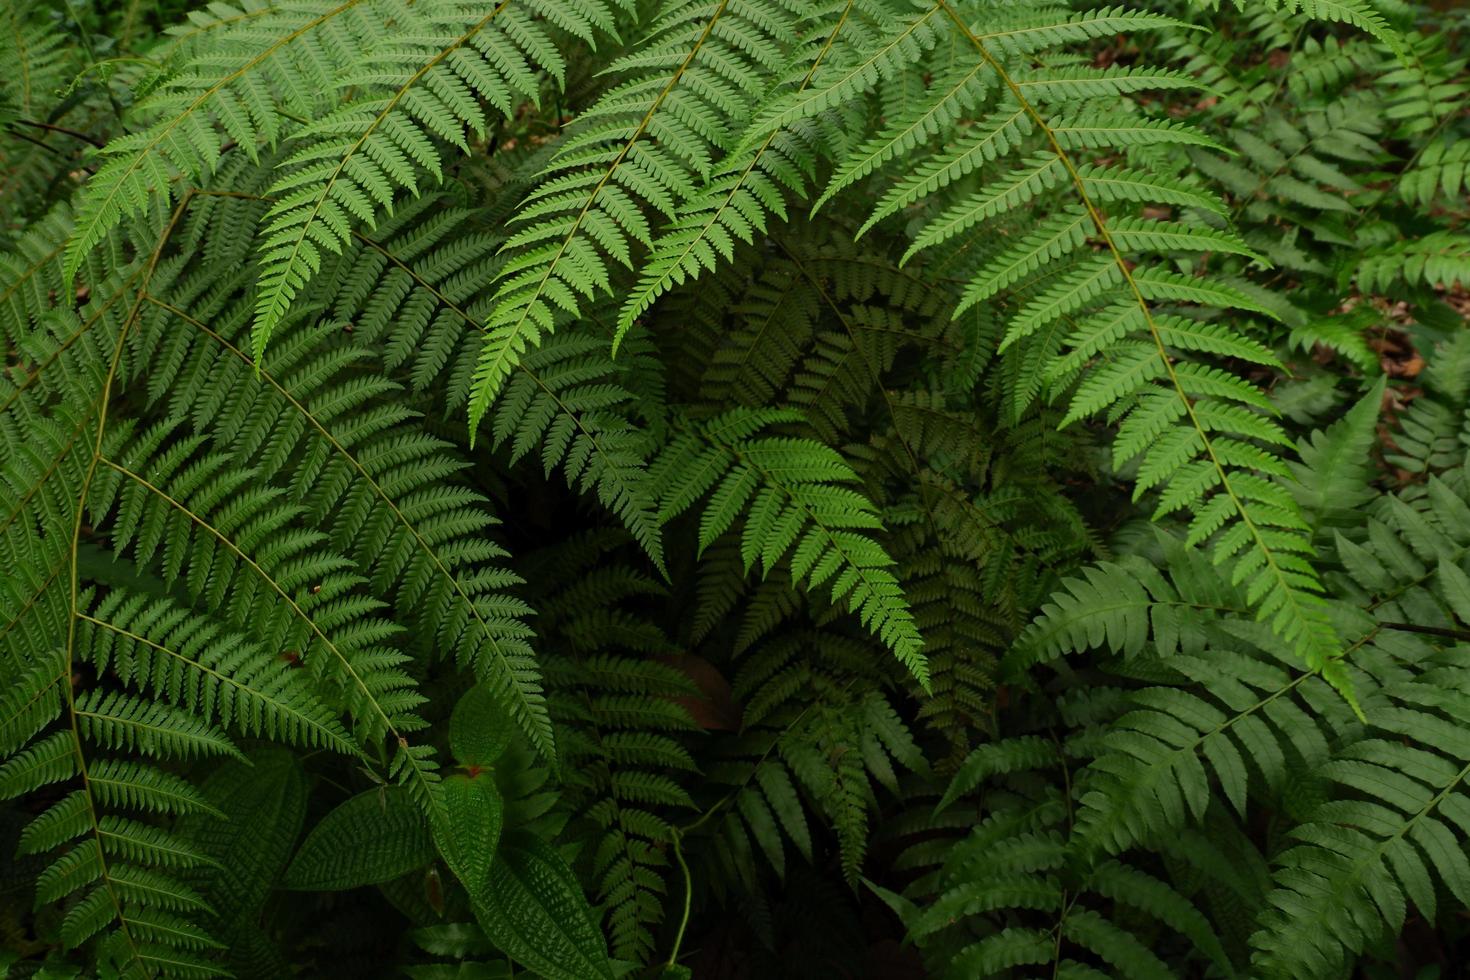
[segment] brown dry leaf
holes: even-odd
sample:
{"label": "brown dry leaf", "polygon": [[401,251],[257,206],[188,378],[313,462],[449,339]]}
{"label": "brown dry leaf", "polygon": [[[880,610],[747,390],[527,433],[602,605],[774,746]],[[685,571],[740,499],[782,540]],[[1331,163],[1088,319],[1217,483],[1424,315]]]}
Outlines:
{"label": "brown dry leaf", "polygon": [[1414,347],[1412,340],[1408,334],[1397,330],[1383,330],[1367,338],[1367,346],[1380,355],[1380,365],[1385,374],[1394,378],[1413,378],[1418,376],[1425,367],[1425,360]]}
{"label": "brown dry leaf", "polygon": [[1445,303],[1462,316],[1470,319],[1470,291],[1461,286],[1446,292],[1443,297]]}

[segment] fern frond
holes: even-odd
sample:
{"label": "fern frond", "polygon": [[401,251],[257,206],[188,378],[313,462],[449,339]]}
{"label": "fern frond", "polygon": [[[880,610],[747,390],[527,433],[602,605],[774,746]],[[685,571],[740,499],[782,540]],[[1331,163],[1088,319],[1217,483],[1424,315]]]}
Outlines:
{"label": "fern frond", "polygon": [[[449,371],[445,403],[456,410],[466,401],[481,322],[492,291],[477,275],[488,271],[498,239],[468,231],[476,213],[438,207],[427,197],[400,207],[384,241],[364,241],[364,249],[349,256],[336,314],[354,320],[367,341],[384,346],[383,359],[392,367],[413,356],[413,386],[421,391]],[[618,516],[657,565],[662,562],[662,544],[645,466],[649,438],[634,416],[632,396],[625,386],[628,379],[608,363],[596,364],[586,337],[579,334],[538,362],[539,368],[521,364],[493,409],[492,440],[496,446],[509,445],[515,460],[527,455],[539,439],[541,464],[549,471],[559,466],[571,485],[582,490],[595,486],[598,499]],[[517,441],[509,438],[525,425],[528,434]]]}
{"label": "fern frond", "polygon": [[[572,547],[551,548],[546,559],[572,565],[580,573],[555,594],[536,601],[546,621],[545,640],[566,652],[547,661],[547,675],[565,755],[567,805],[587,826],[590,880],[603,904],[613,952],[618,957],[646,963],[654,954],[654,928],[664,919],[671,863],[665,850],[674,839],[676,816],[695,807],[683,780],[697,765],[680,737],[696,728],[687,705],[698,692],[669,641],[655,624],[640,617],[630,601],[660,591],[656,583],[635,570],[614,563],[588,569]],[[596,559],[608,542],[590,541],[586,558]],[[532,359],[562,343],[558,337]]]}
{"label": "fern frond", "polygon": [[801,421],[793,411],[733,411],[671,442],[653,464],[653,483],[662,487],[661,514],[667,521],[709,495],[698,529],[701,551],[743,517],[742,558],[747,570],[759,564],[767,573],[790,554],[792,576],[814,591],[830,582],[833,602],[844,601],[923,686],[929,681],[921,640],[885,551],[863,532],[882,528],[876,511],[860,494],[841,485],[857,478],[840,456],[821,444],[800,439],[758,435],[767,426]]}
{"label": "fern frond", "polygon": [[1386,388],[1385,381],[1380,379],[1340,421],[1298,445],[1301,464],[1291,464],[1295,481],[1292,488],[1304,512],[1316,527],[1351,526],[1361,517],[1355,511],[1371,499],[1371,451],[1377,440],[1376,426]]}
{"label": "fern frond", "polygon": [[[1054,795],[1037,800],[1016,799],[975,823],[962,840],[944,840],[945,849],[934,853],[935,868],[910,893],[933,895],[924,906],[907,906],[900,895],[882,894],[904,920],[911,936],[942,976],[1006,976],[1019,966],[1049,967],[1059,975],[1091,975],[1088,961],[1096,957],[1122,975],[1168,978],[1176,975],[1155,951],[1162,936],[1181,937],[1200,960],[1195,969],[1207,962],[1228,970],[1230,961],[1205,915],[1167,882],[1123,862],[1105,861],[1089,867],[1074,867],[1061,826],[1066,810]],[[927,863],[923,845],[916,845],[907,857],[914,863]]]}
{"label": "fern frond", "polygon": [[[1106,30],[1164,28],[1178,24],[1152,15],[1110,9],[1048,21],[1022,19],[1014,28],[975,30],[960,13],[941,2],[891,37],[901,38],[942,11],[946,30],[984,62],[1000,91],[992,120],[980,127],[979,150],[958,172],[1014,152],[1023,154],[1020,168],[924,225],[911,255],[1042,197],[1071,199],[1018,243],[998,251],[974,273],[959,306],[960,311],[1005,291],[1025,290],[1028,279],[1059,266],[1071,276],[1014,319],[1006,343],[1015,343],[1060,318],[1113,303],[1136,311],[1101,338],[1075,333],[1072,340],[1087,351],[1076,362],[1087,369],[1079,385],[1072,369],[1063,373],[1072,392],[1069,422],[1112,408],[1117,415],[1154,403],[1152,439],[1115,445],[1115,461],[1120,466],[1142,456],[1136,491],[1162,486],[1159,517],[1187,505],[1193,514],[1191,541],[1212,543],[1217,561],[1230,566],[1254,607],[1313,667],[1321,667],[1341,652],[1324,610],[1304,523],[1288,493],[1256,478],[1251,471],[1281,472],[1271,445],[1285,441],[1275,423],[1254,413],[1217,403],[1220,375],[1203,383],[1196,369],[1176,366],[1176,352],[1196,350],[1269,362],[1265,349],[1235,334],[1162,316],[1139,283],[1153,264],[1130,257],[1143,253],[1222,250],[1252,255],[1239,239],[1206,226],[1106,216],[1089,184],[1109,173],[1099,165],[1083,172],[1079,149],[1211,142],[1194,130],[1166,121],[1103,113],[1056,116],[1022,88],[1013,57]],[[937,174],[925,177],[899,200],[922,198],[947,189],[955,163],[941,155]],[[1227,397],[1260,403],[1248,385],[1230,382]],[[876,82],[886,47],[879,46],[872,55],[873,72],[858,92]],[[1138,180],[1145,172],[1129,167],[1127,180]],[[1094,240],[1101,254],[1083,248]]]}
{"label": "fern frond", "polygon": [[[735,144],[739,149],[726,155],[697,190],[680,204],[666,228],[650,243],[650,255],[642,266],[639,280],[622,303],[615,326],[614,352],[634,324],[665,292],[716,268],[721,258],[729,262],[739,241],[748,245],[765,232],[769,214],[784,220],[787,216],[785,194],[802,194],[814,166],[816,133],[777,130],[753,146],[742,140]],[[833,15],[825,11],[811,18],[820,25],[811,39],[802,43],[787,59],[787,75],[801,75],[794,88],[798,93],[807,87],[849,23],[854,4],[849,0]]]}
{"label": "fern frond", "polygon": [[265,653],[244,638],[222,633],[209,622],[169,602],[116,590],[92,612],[77,614],[91,628],[81,639],[79,652],[100,672],[110,669],[127,685],[171,701],[203,719],[217,720],[246,734],[304,746],[329,748],[354,756],[360,751],[334,716],[279,656]]}
{"label": "fern frond", "polygon": [[541,86],[536,71],[545,70],[561,81],[565,69],[548,28],[551,24],[587,43],[613,28],[613,9],[597,0],[568,4],[533,1],[513,5],[507,0],[486,11],[474,4],[448,3],[412,10],[413,20],[397,29],[402,40],[376,47],[367,64],[346,72],[338,83],[340,92],[357,94],[338,109],[294,133],[269,194],[276,200],[265,216],[252,348],[257,361],[294,299],[320,266],[323,252],[341,252],[354,224],[375,225],[377,212],[392,209],[396,192],[403,188],[416,195],[423,177],[444,178],[438,144],[450,144],[468,152],[467,134],[484,138],[488,121],[482,103],[491,105],[500,117],[510,117],[520,100],[536,100]]}
{"label": "fern frond", "polygon": [[1386,690],[1392,706],[1376,707],[1372,722],[1377,736],[1360,740],[1323,767],[1323,773],[1353,796],[1327,802],[1291,833],[1297,843],[1280,855],[1271,905],[1253,942],[1258,952],[1256,963],[1266,976],[1321,976],[1339,970],[1346,958],[1382,936],[1395,934],[1402,928],[1410,902],[1427,920],[1435,919],[1441,884],[1458,903],[1470,898],[1470,864],[1463,847],[1466,824],[1464,784],[1470,772],[1470,746],[1462,736],[1465,706],[1462,693],[1446,693],[1432,681],[1412,682]]}
{"label": "fern frond", "polygon": [[274,147],[291,127],[291,118],[314,117],[325,94],[335,90],[333,74],[345,66],[345,59],[388,31],[387,20],[410,13],[405,3],[376,6],[363,0],[347,0],[334,4],[323,1],[272,8],[270,14],[229,28],[131,111],[137,129],[109,143],[101,166],[88,182],[77,212],[77,227],[67,247],[62,276],[69,289],[86,255],[125,220],[142,214],[156,198],[168,201],[181,197],[184,185],[214,173],[229,141],[255,160],[262,144]]}
{"label": "fern frond", "polygon": [[1409,171],[1400,175],[1396,190],[1406,200],[1427,206],[1439,196],[1452,200],[1460,197],[1465,187],[1467,169],[1470,165],[1470,141],[1463,140],[1453,141],[1447,139],[1433,141],[1423,149]]}
{"label": "fern frond", "polygon": [[595,488],[604,506],[616,514],[658,568],[663,569],[662,530],[657,516],[655,495],[644,470],[651,447],[647,434],[630,426],[625,416],[614,409],[630,400],[605,355],[605,341],[570,333],[549,340],[543,348],[528,355],[495,403],[492,420],[493,446],[508,446],[513,462],[539,449],[540,460],[547,474],[560,465],[569,484],[584,491]]}
{"label": "fern frond", "polygon": [[1385,289],[1397,280],[1416,285],[1424,284],[1443,290],[1470,284],[1470,240],[1457,232],[1434,232],[1414,241],[1407,241],[1365,254],[1360,260],[1355,277],[1359,289],[1369,293]]}
{"label": "fern frond", "polygon": [[1132,556],[1122,560],[1083,568],[1081,577],[1067,579],[1016,643],[1005,664],[1012,672],[1073,652],[1102,647],[1128,658],[1140,655],[1150,646],[1167,656],[1182,646],[1187,652],[1197,652],[1203,640],[1195,619],[1200,613],[1245,611],[1237,591],[1197,559],[1184,558],[1176,563],[1168,576],[1144,558]]}
{"label": "fern frond", "polygon": [[[333,344],[330,323],[293,331],[281,343],[270,369],[253,373],[248,355],[227,336],[173,305],[155,300],[165,330],[178,319],[198,333],[193,342],[211,348],[196,355],[211,363],[210,381],[260,391],[247,421],[222,418],[235,429],[230,440],[243,458],[262,445],[289,451],[307,433],[319,449],[303,459],[269,453],[267,467],[291,467],[294,494],[311,500],[337,546],[373,571],[375,585],[397,592],[399,609],[423,622],[440,649],[491,678],[513,716],[542,753],[554,758],[554,744],[523,622],[529,610],[503,591],[516,581],[510,573],[466,575],[466,566],[504,558],[504,552],[481,537],[490,520],[473,494],[439,483],[461,466],[446,455],[449,446],[406,425],[409,414],[389,404],[365,409],[362,403],[393,388],[363,382],[348,370],[361,355],[349,347]],[[179,410],[210,416],[219,411],[212,389],[184,385],[170,393]]]}
{"label": "fern frond", "polygon": [[[1270,9],[1279,9],[1291,13],[1300,13],[1309,18],[1323,21],[1344,23],[1361,30],[1387,45],[1397,53],[1405,51],[1403,38],[1368,0],[1268,0],[1264,6]],[[1233,0],[1237,7],[1243,7],[1242,0]]]}
{"label": "fern frond", "polygon": [[777,73],[795,36],[790,10],[741,0],[721,0],[708,4],[676,4],[653,25],[644,50],[616,61],[610,69],[628,76],[582,115],[514,220],[521,227],[504,246],[512,255],[498,275],[498,294],[487,322],[488,338],[476,370],[470,414],[472,432],[522,355],[555,329],[558,317],[580,315],[584,301],[612,288],[610,261],[632,267],[634,248],[652,246],[650,211],[673,218],[710,172],[715,152],[728,140],[734,122],[747,115],[760,91],[760,75]]}
{"label": "fern frond", "polygon": [[[221,476],[222,459],[180,468],[187,460],[176,452],[153,477],[172,486],[173,493],[114,459],[104,458],[103,463],[127,483],[116,482],[120,511],[119,542],[129,542],[140,529],[161,528],[165,519],[210,552],[219,547],[229,562],[216,571],[212,561],[195,572],[215,571],[208,583],[196,580],[194,589],[226,589],[236,576],[256,579],[264,590],[238,593],[243,601],[231,617],[281,631],[276,644],[284,651],[306,649],[297,655],[318,676],[340,685],[363,740],[373,740],[404,725],[414,727],[410,710],[419,700],[399,666],[404,657],[379,645],[376,635],[390,633],[391,629],[361,630],[335,641],[313,609],[336,615],[374,608],[349,594],[356,580],[340,571],[341,564],[329,558],[300,559],[321,540],[312,534],[291,533],[263,555],[273,568],[250,556],[260,534],[283,524],[292,510],[266,491],[249,494],[212,520],[208,503],[220,490],[249,478],[248,472]],[[152,533],[137,540],[145,559],[160,543]],[[322,586],[307,598],[296,598],[297,590],[316,584]],[[198,509],[189,507],[190,498],[200,501]]]}
{"label": "fern frond", "polygon": [[[1122,716],[1101,742],[1101,754],[1089,768],[1088,791],[1083,793],[1076,831],[1079,846],[1118,853],[1138,844],[1155,842],[1188,825],[1204,821],[1216,784],[1222,797],[1241,815],[1247,811],[1251,782],[1258,780],[1267,792],[1279,791],[1287,774],[1320,764],[1330,753],[1316,720],[1328,691],[1321,679],[1311,674],[1293,674],[1277,665],[1218,649],[1197,657],[1174,657],[1169,664],[1196,684],[1193,688],[1152,687],[1131,695],[1138,709]],[[1229,679],[1219,680],[1222,663],[1230,665]]]}

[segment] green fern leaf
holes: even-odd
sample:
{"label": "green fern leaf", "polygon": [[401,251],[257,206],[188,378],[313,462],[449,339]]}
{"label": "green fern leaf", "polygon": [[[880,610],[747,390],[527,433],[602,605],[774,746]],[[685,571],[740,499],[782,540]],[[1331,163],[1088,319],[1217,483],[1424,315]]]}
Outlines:
{"label": "green fern leaf", "polygon": [[699,179],[709,176],[713,150],[722,143],[733,122],[751,111],[753,91],[717,81],[726,64],[743,66],[744,73],[775,72],[795,35],[787,11],[742,0],[720,0],[710,4],[675,4],[653,26],[643,51],[608,69],[630,75],[582,115],[538,187],[525,200],[515,219],[522,227],[504,246],[512,254],[498,275],[499,287],[487,324],[487,340],[476,369],[470,411],[472,433],[521,357],[555,329],[559,317],[580,315],[584,301],[612,288],[610,261],[631,267],[634,246],[653,246],[648,211],[675,218],[681,203],[696,195]]}
{"label": "green fern leaf", "polygon": [[587,42],[612,27],[612,9],[595,1],[563,5],[533,1],[521,8],[502,3],[485,12],[474,5],[450,3],[417,11],[412,22],[398,28],[404,40],[379,48],[368,64],[344,74],[338,85],[344,93],[365,93],[292,135],[293,152],[279,167],[259,249],[262,259],[252,344],[257,361],[297,295],[321,265],[323,252],[341,252],[355,223],[374,225],[377,212],[391,210],[398,188],[417,194],[421,177],[444,177],[437,144],[447,143],[468,151],[466,133],[484,137],[488,120],[479,100],[489,103],[501,117],[510,117],[519,101],[536,99],[540,91],[535,69],[544,67],[560,80],[565,68],[543,23],[551,23]]}
{"label": "green fern leaf", "polygon": [[[312,4],[275,10],[236,31],[228,31],[207,51],[194,58],[186,69],[162,84],[132,112],[141,127],[107,144],[102,165],[88,182],[77,215],[77,227],[67,247],[62,277],[69,289],[86,256],[126,219],[141,215],[156,196],[178,197],[181,177],[191,182],[213,173],[219,165],[227,139],[237,143],[254,160],[261,144],[275,145],[288,127],[288,116],[311,117],[330,86],[331,64],[317,60],[324,54],[358,48],[387,29],[378,10],[362,0],[347,0],[336,5]],[[352,39],[350,46],[314,44],[320,34],[335,34],[338,41]]]}
{"label": "green fern leaf", "polygon": [[920,650],[922,643],[898,582],[888,567],[893,563],[878,544],[862,532],[882,527],[877,514],[861,495],[842,486],[856,477],[840,456],[820,444],[804,440],[755,435],[769,425],[800,420],[794,413],[769,410],[732,412],[673,442],[653,464],[654,482],[664,487],[661,511],[665,519],[673,518],[703,497],[710,495],[700,522],[700,548],[707,548],[743,514],[742,556],[747,569],[759,564],[767,573],[789,555],[793,576],[812,591],[830,582],[833,602],[844,601],[924,686],[928,683],[927,664]]}

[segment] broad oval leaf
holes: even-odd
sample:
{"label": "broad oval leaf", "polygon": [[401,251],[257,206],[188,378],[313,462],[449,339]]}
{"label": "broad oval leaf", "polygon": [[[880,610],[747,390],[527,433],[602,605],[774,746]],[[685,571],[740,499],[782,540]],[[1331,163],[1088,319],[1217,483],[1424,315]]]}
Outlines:
{"label": "broad oval leaf", "polygon": [[342,890],[389,880],[432,861],[435,851],[425,819],[406,791],[393,785],[361,792],[331,811],[309,834],[284,875],[283,887],[294,890]]}
{"label": "broad oval leaf", "polygon": [[514,959],[552,980],[590,980],[613,977],[602,935],[595,924],[590,908],[573,872],[551,846],[530,835],[518,833],[507,837],[489,874],[488,889],[473,902],[477,919],[493,942]]}
{"label": "broad oval leaf", "polygon": [[435,810],[437,816],[433,835],[440,854],[471,895],[472,900],[477,900],[489,886],[489,875],[503,825],[503,801],[492,777],[488,773],[474,776],[452,776],[443,781],[440,788],[442,807]]}
{"label": "broad oval leaf", "polygon": [[469,689],[460,699],[451,717],[449,734],[451,750],[454,756],[461,764],[474,767],[491,765],[502,755],[512,739],[515,729],[513,721],[504,706],[487,685],[479,684]]}

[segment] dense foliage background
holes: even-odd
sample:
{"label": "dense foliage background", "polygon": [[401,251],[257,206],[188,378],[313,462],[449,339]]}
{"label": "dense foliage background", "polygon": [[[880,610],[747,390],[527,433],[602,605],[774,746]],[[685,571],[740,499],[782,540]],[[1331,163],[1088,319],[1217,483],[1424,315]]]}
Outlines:
{"label": "dense foliage background", "polygon": [[6,0],[0,21],[0,972],[15,977],[1179,977],[1462,976],[1470,895],[1470,212],[1465,9],[1403,0],[933,0]]}

